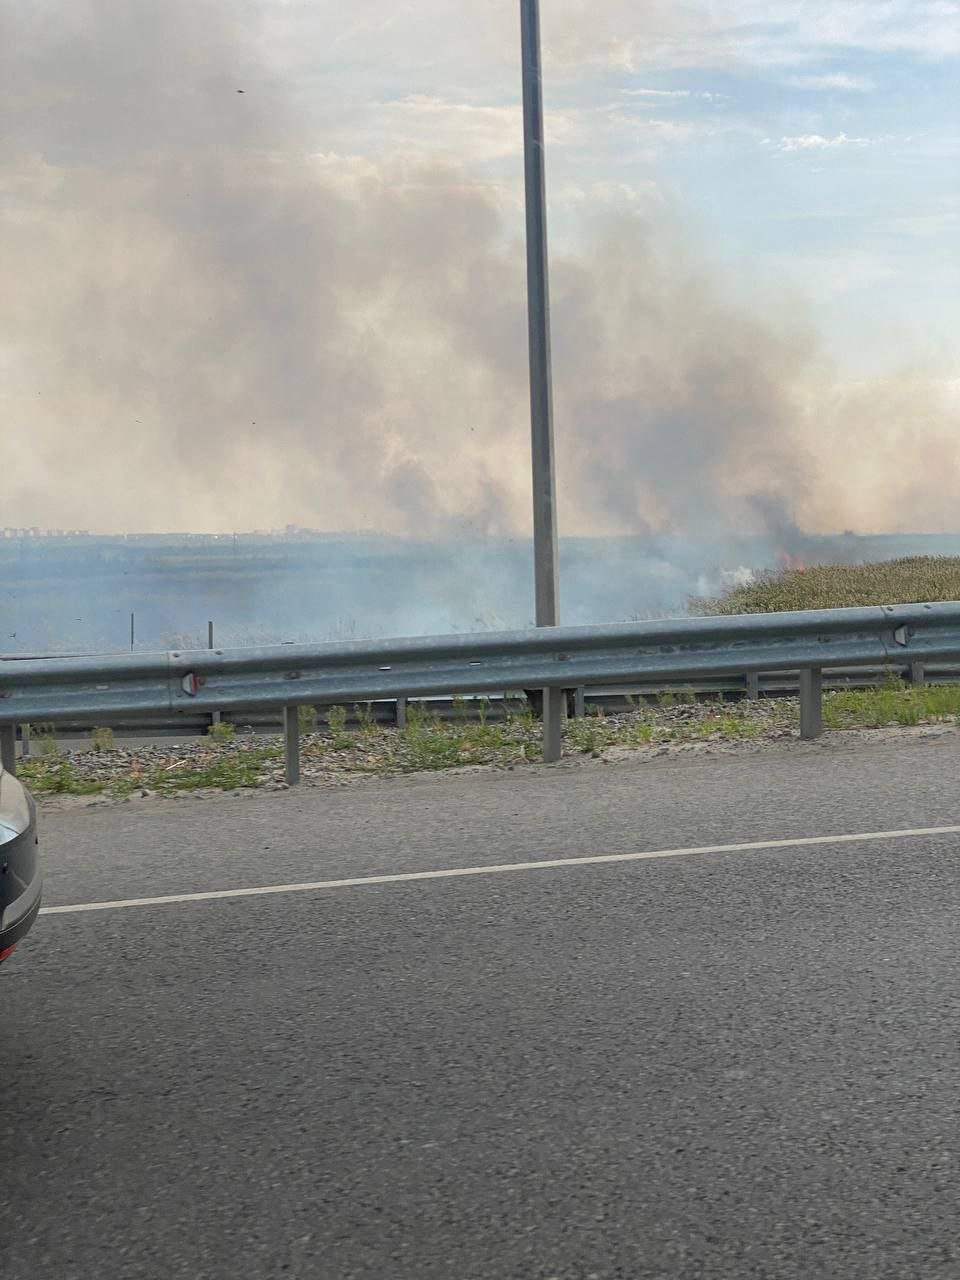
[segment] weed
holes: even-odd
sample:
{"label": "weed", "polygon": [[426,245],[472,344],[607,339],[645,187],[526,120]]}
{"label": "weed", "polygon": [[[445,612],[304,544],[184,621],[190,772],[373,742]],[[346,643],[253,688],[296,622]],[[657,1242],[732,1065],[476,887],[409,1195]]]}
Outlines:
{"label": "weed", "polygon": [[[527,708],[490,724],[483,715],[479,722],[443,722],[421,702],[409,706],[406,730],[381,729],[369,719],[360,735],[347,733],[345,708],[332,706],[327,715],[333,746],[343,751],[336,767],[347,773],[382,773],[448,769],[455,766],[495,764],[502,766],[541,756],[541,727]],[[48,754],[25,759],[20,767],[27,784],[39,794],[90,795],[105,792],[119,797],[144,789],[164,794],[201,789],[232,789],[256,787],[276,776],[283,754],[278,740],[261,746],[245,738],[237,742],[211,740],[205,748],[147,765],[122,753],[95,761],[93,751],[74,757]],[[563,731],[568,751],[601,755],[613,747],[636,749],[655,743],[745,742],[770,732],[796,729],[796,698],[751,703],[702,704],[685,716],[663,714],[645,705],[635,714],[606,718],[596,713],[566,722]],[[915,688],[888,676],[873,689],[829,691],[824,698],[824,721],[829,728],[862,728],[892,724],[911,725],[931,720],[960,718],[960,686],[927,685]],[[308,749],[331,761],[329,740]]]}
{"label": "weed", "polygon": [[361,734],[368,739],[376,733],[377,726],[373,710],[373,703],[369,701],[355,706],[355,714],[360,727]]}
{"label": "weed", "polygon": [[78,777],[71,761],[59,755],[55,757],[48,754],[47,757],[23,760],[18,765],[19,775],[33,792],[39,795],[48,794],[89,795],[101,793],[106,788],[103,783],[83,781]]}
{"label": "weed", "polygon": [[625,726],[623,737],[625,745],[640,746],[649,744],[654,739],[655,727],[647,720],[636,720]]}
{"label": "weed", "polygon": [[826,693],[824,700],[824,722],[827,728],[841,729],[855,727],[881,727],[893,724],[912,726],[926,721],[960,717],[960,687],[929,685],[914,687],[906,685],[899,679],[887,680],[873,689],[855,691],[845,690]]}
{"label": "weed", "polygon": [[490,724],[483,720],[479,723],[442,723],[437,716],[429,716],[421,705],[416,716],[408,717],[407,725],[390,760],[391,766],[406,771],[423,769],[434,770],[469,764],[505,763],[520,758],[530,751],[537,736],[537,729],[519,716],[504,723]]}
{"label": "weed", "polygon": [[464,762],[460,744],[455,735],[440,729],[423,728],[407,734],[406,751],[402,767],[413,771],[442,769],[452,767]]}
{"label": "weed", "polygon": [[139,778],[132,780],[133,786],[163,792],[209,789],[233,790],[256,787],[262,782],[265,772],[272,772],[273,766],[281,759],[281,749],[275,745],[266,747],[244,748],[222,753],[206,762],[185,761],[181,768],[164,767],[153,770]]}
{"label": "weed", "polygon": [[716,732],[723,738],[732,740],[743,739],[753,739],[760,735],[761,727],[759,722],[746,716],[741,712],[733,710],[720,713],[713,718]]}
{"label": "weed", "polygon": [[346,731],[347,713],[345,707],[334,705],[327,710],[325,717],[330,731],[333,747],[338,750],[349,749],[353,744],[352,736]]}
{"label": "weed", "polygon": [[112,728],[105,726],[100,726],[93,729],[90,734],[90,740],[94,750],[98,752],[112,749],[114,745],[114,733]]}
{"label": "weed", "polygon": [[316,730],[318,715],[316,707],[309,705],[298,706],[297,718],[298,716],[298,727],[301,735],[313,734]]}
{"label": "weed", "polygon": [[507,716],[508,723],[521,730],[532,731],[537,723],[533,707],[528,700],[524,699],[517,708],[509,710]]}
{"label": "weed", "polygon": [[207,730],[207,736],[211,738],[214,742],[220,745],[228,744],[234,740],[236,731],[234,725],[230,722],[221,720],[210,725]]}
{"label": "weed", "polygon": [[610,742],[610,733],[604,724],[585,719],[568,723],[566,733],[567,739],[575,749],[585,754],[599,754]]}
{"label": "weed", "polygon": [[421,727],[427,723],[428,717],[427,705],[422,701],[417,701],[408,703],[407,720],[407,731],[412,731]]}
{"label": "weed", "polygon": [[41,723],[32,725],[32,739],[42,757],[55,757],[60,755],[60,749],[55,736],[55,725],[51,723]]}

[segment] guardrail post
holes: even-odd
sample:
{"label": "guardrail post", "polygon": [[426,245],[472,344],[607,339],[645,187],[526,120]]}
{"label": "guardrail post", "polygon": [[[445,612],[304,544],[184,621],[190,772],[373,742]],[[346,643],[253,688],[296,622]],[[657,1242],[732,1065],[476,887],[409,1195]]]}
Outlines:
{"label": "guardrail post", "polygon": [[563,690],[556,688],[544,689],[543,704],[543,759],[546,764],[560,761],[562,754],[562,729],[565,698]]}
{"label": "guardrail post", "polygon": [[923,662],[914,662],[910,664],[910,682],[915,687],[923,687],[925,684],[925,670]]}
{"label": "guardrail post", "polygon": [[283,716],[285,765],[285,774],[287,783],[292,786],[297,784],[301,781],[300,762],[300,734],[298,706],[284,706]]}
{"label": "guardrail post", "polygon": [[758,701],[760,696],[759,681],[759,672],[751,672],[746,675],[746,687],[748,700],[753,701]]}
{"label": "guardrail post", "polygon": [[12,724],[0,725],[0,766],[13,776],[16,772],[16,726]]}
{"label": "guardrail post", "polygon": [[31,727],[29,723],[25,723],[21,725],[21,758],[29,758],[31,749]]}
{"label": "guardrail post", "polygon": [[800,737],[804,740],[811,740],[820,736],[823,731],[822,698],[822,671],[816,668],[801,671],[799,679],[800,709]]}
{"label": "guardrail post", "polygon": [[[208,649],[212,651],[215,647],[214,642],[214,624],[212,620],[208,622]],[[222,721],[222,712],[219,710],[214,710],[211,715],[211,726],[219,725]]]}
{"label": "guardrail post", "polygon": [[402,731],[406,728],[407,720],[407,699],[404,697],[398,697],[396,701],[396,725],[397,729]]}
{"label": "guardrail post", "polygon": [[586,710],[586,701],[585,703],[586,692],[584,687],[580,686],[575,690],[574,701],[574,714],[575,718],[584,718]]}

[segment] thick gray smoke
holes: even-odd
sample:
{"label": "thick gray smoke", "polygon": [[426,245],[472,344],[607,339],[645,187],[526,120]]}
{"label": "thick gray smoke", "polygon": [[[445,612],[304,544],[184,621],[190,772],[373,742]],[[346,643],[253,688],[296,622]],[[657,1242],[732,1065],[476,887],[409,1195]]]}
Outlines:
{"label": "thick gray smoke", "polygon": [[[107,529],[250,529],[294,524],[431,536],[510,535],[529,528],[524,272],[514,189],[506,193],[428,155],[363,159],[329,153],[321,126],[306,126],[258,43],[264,32],[239,20],[247,8],[202,0],[31,0],[30,4],[2,4],[0,247],[4,302],[0,316],[0,408],[15,451],[6,455],[0,525]],[[796,529],[950,527],[957,476],[955,448],[921,479],[903,472],[903,437],[948,438],[957,412],[925,376],[844,390],[807,329],[756,313],[712,277],[663,212],[596,214],[581,254],[554,261],[556,395],[563,526],[568,533],[676,533],[714,539],[731,530],[763,532],[781,543]],[[860,450],[867,461],[856,483],[848,460]]]}

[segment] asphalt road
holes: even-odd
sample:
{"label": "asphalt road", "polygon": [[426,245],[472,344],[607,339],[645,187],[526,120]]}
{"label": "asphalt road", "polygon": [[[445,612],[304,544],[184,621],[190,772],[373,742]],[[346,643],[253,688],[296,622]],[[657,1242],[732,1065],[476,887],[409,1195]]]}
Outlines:
{"label": "asphalt road", "polygon": [[283,1276],[447,1280],[841,1277],[960,1277],[958,1086],[960,1082],[960,833],[947,832],[551,867],[514,865],[576,858],[958,826],[960,736],[853,750],[819,743],[734,759],[550,768],[192,802],[161,802],[48,816],[44,824],[48,906],[469,868],[496,872],[46,915],[0,978],[0,1270],[4,1278],[254,1280]]}

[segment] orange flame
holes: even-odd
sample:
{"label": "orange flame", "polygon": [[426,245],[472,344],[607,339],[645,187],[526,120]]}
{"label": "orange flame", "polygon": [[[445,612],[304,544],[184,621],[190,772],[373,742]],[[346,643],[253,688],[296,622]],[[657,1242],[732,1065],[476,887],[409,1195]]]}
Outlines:
{"label": "orange flame", "polygon": [[806,566],[800,558],[785,550],[781,549],[776,552],[776,558],[782,569],[801,572],[806,570]]}

